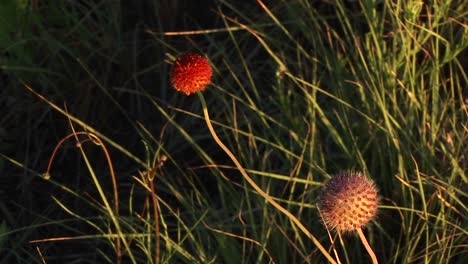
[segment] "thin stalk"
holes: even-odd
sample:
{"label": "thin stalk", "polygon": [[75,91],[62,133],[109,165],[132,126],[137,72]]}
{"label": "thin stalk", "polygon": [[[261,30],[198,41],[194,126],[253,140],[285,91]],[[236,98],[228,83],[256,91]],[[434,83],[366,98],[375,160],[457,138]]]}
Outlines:
{"label": "thin stalk", "polygon": [[[54,149],[50,158],[48,166],[43,178],[50,178],[50,172],[54,158],[58,150],[65,141],[74,136],[77,142],[77,146],[83,151],[81,147],[84,142],[91,141],[98,145],[102,150],[105,156],[108,164],[113,186],[114,204],[115,215],[118,219],[119,213],[119,198],[118,193],[117,182],[115,173],[111,159],[110,155],[105,145],[98,136],[93,134],[89,132],[75,131],[75,130],[70,120],[70,125],[73,131],[72,133],[68,135],[61,139]],[[121,245],[121,240],[117,238],[116,245],[117,263],[121,263],[122,252]],[[80,140],[77,135],[85,135],[89,137],[88,139],[84,140]]]}
{"label": "thin stalk", "polygon": [[151,195],[153,206],[153,215],[155,223],[155,238],[156,242],[155,249],[154,263],[159,264],[160,262],[160,237],[159,216],[159,205],[157,196],[154,184],[154,181],[157,167],[156,167],[150,172],[149,179],[149,183],[151,190]]}
{"label": "thin stalk", "polygon": [[[91,164],[85,153],[83,148],[80,145],[80,150],[82,154],[83,158],[98,192],[101,197],[103,204],[109,215],[116,229],[119,238],[116,243],[117,263],[121,263],[122,256],[121,243],[120,241],[122,241],[130,259],[132,263],[137,263],[134,257],[120,225],[119,221],[118,202],[114,203],[114,210],[118,210],[115,212],[113,211],[107,198],[100,184],[97,176],[94,172]],[[103,150],[106,156],[107,160],[110,164],[110,157],[106,148],[103,141],[96,135],[92,133],[88,133],[89,136],[93,141],[98,143]],[[115,200],[118,201],[117,185],[116,178],[112,167],[110,167],[112,179],[113,180]]]}
{"label": "thin stalk", "polygon": [[376,256],[374,252],[368,242],[362,230],[362,228],[359,228],[355,231],[357,231],[360,238],[363,244],[371,258],[373,264],[378,264],[378,261]]}
{"label": "thin stalk", "polygon": [[254,189],[258,193],[268,202],[277,209],[285,215],[303,232],[307,235],[322,253],[332,264],[337,264],[337,263],[321,244],[307,228],[302,224],[300,220],[274,200],[271,196],[262,190],[253,180],[247,173],[235,156],[224,143],[220,140],[215,131],[211,123],[205,99],[200,91],[197,93],[199,97],[201,102],[206,123],[211,134],[214,139],[224,152],[228,155],[244,178]]}

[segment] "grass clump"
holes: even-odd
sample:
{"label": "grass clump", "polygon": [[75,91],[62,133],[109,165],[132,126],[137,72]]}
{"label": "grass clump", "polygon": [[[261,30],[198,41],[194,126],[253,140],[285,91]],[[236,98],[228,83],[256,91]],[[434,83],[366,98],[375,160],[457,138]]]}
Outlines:
{"label": "grass clump", "polygon": [[[468,43],[465,11],[461,1],[434,2],[404,1],[253,1],[246,3],[224,0],[215,2],[200,2],[204,12],[169,15],[176,10],[191,10],[191,5],[183,1],[143,1],[133,4],[104,1],[62,2],[52,5],[38,1],[11,2],[0,7],[0,15],[13,8],[26,18],[2,16],[3,33],[0,37],[1,103],[6,109],[1,120],[0,209],[4,217],[0,223],[0,253],[6,263],[54,262],[107,263],[282,263],[360,262],[366,253],[356,235],[330,232],[322,225],[317,203],[324,182],[337,172],[350,168],[372,176],[379,191],[379,214],[363,228],[379,263],[464,263],[466,259],[466,177],[468,142],[466,88],[468,84],[463,58]],[[204,54],[212,66],[212,76],[200,103],[197,98],[178,93],[171,88],[170,71],[176,56],[185,52]],[[213,139],[212,134],[230,151],[221,150]]]}

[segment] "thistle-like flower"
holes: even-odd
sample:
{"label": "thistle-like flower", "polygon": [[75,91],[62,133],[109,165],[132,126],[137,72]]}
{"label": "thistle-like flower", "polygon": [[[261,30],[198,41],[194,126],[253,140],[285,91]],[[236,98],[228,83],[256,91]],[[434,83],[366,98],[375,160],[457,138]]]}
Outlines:
{"label": "thistle-like flower", "polygon": [[173,65],[171,73],[171,82],[173,86],[176,90],[185,93],[187,96],[198,91],[204,91],[207,85],[211,83],[212,71],[211,66],[206,58],[198,54],[192,53],[185,53],[177,58]]}
{"label": "thistle-like flower", "polygon": [[322,191],[320,198],[320,211],[325,225],[330,228],[339,231],[351,231],[359,229],[364,226],[376,215],[378,204],[377,188],[372,180],[360,172],[349,171],[337,174],[326,183]]}

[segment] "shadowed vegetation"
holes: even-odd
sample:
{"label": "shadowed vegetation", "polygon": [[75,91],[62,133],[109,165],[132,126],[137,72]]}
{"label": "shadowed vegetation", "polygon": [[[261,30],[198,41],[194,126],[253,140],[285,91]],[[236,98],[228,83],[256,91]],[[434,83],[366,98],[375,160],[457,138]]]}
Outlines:
{"label": "shadowed vegetation", "polygon": [[[358,236],[351,232],[340,236],[334,230],[326,231],[316,207],[323,183],[334,174],[347,169],[362,171],[372,178],[379,190],[380,202],[376,218],[363,230],[380,263],[467,263],[467,195],[468,112],[466,48],[468,44],[467,12],[461,1],[229,1],[116,1],[65,1],[5,0],[0,3],[0,151],[0,263],[327,263],[327,257],[316,244],[321,244],[338,263],[372,263]],[[187,96],[172,89],[168,75],[176,56],[188,51],[205,55],[213,68],[212,84],[205,90],[206,109],[196,95]],[[203,110],[208,111],[216,134],[238,160],[241,168],[217,145],[208,128]],[[293,219],[271,203],[281,205],[309,231],[309,236]],[[248,182],[244,172],[268,195],[268,199]]]}

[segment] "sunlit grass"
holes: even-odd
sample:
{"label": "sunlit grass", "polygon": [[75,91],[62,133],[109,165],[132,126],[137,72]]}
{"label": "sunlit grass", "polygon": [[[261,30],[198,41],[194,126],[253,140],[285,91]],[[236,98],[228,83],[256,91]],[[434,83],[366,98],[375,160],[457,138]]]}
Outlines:
{"label": "sunlit grass", "polygon": [[[462,59],[468,44],[466,14],[460,1],[427,4],[421,1],[320,1],[255,1],[245,4],[225,0],[210,10],[213,20],[212,28],[203,28],[189,21],[179,30],[162,30],[165,26],[150,22],[158,19],[156,9],[145,10],[145,23],[127,32],[118,26],[123,10],[117,5],[63,5],[41,9],[54,15],[63,12],[66,25],[51,27],[53,21],[38,17],[40,36],[28,35],[28,40],[0,38],[0,48],[8,57],[0,66],[11,78],[5,91],[12,91],[27,108],[15,108],[3,117],[0,124],[26,130],[21,151],[8,145],[1,149],[4,174],[9,179],[20,171],[26,175],[17,186],[16,201],[0,201],[0,210],[6,216],[0,223],[0,254],[6,254],[5,263],[20,263],[66,261],[88,263],[324,263],[330,257],[343,263],[371,262],[357,235],[331,232],[332,242],[317,210],[317,199],[324,181],[338,171],[350,169],[361,170],[375,181],[379,189],[380,203],[376,218],[363,230],[380,263],[465,263],[467,248],[467,191],[468,113],[466,91],[468,80]],[[203,94],[202,105],[196,96],[186,96],[173,90],[168,80],[170,66],[176,56],[186,51],[199,52],[208,58],[213,68],[213,82]],[[46,55],[40,62],[26,50],[20,55],[18,47],[37,37]],[[57,149],[50,168],[46,169],[55,146],[68,136]],[[100,7],[105,7],[113,14],[106,18]],[[25,122],[12,126],[14,117]],[[88,17],[78,19],[80,12],[88,13]]]}

